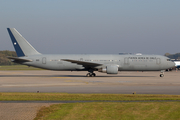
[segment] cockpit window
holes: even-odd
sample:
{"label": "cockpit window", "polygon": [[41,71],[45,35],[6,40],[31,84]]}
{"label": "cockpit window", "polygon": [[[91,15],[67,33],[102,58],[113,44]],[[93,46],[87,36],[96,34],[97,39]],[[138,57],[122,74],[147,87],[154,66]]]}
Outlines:
{"label": "cockpit window", "polygon": [[167,59],[167,61],[171,61],[171,59]]}

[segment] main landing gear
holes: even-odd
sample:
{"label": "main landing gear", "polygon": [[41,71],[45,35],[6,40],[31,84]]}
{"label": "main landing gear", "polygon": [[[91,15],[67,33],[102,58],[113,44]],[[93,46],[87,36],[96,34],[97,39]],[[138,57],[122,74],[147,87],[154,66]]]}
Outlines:
{"label": "main landing gear", "polygon": [[88,72],[90,73],[87,73],[86,77],[95,77],[96,75],[94,72],[93,74],[94,70],[93,69],[89,69]]}
{"label": "main landing gear", "polygon": [[160,77],[164,77],[164,70],[161,70],[161,72]]}
{"label": "main landing gear", "polygon": [[90,73],[87,73],[86,77],[95,77],[97,75],[94,73],[88,72]]}

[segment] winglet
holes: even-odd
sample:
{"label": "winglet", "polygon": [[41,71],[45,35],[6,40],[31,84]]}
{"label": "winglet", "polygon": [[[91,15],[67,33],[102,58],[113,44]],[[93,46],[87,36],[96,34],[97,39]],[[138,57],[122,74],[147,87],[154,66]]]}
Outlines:
{"label": "winglet", "polygon": [[18,57],[28,56],[29,55],[33,55],[40,54],[39,52],[35,50],[31,44],[14,28],[7,28],[9,34],[13,45],[16,51]]}

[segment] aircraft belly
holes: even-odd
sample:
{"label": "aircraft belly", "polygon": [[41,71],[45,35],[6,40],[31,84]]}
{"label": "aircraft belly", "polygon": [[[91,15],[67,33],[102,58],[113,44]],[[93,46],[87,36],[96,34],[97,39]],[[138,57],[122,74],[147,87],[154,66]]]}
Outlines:
{"label": "aircraft belly", "polygon": [[145,65],[127,65],[129,66],[124,66],[122,70],[133,71],[146,70],[147,66]]}

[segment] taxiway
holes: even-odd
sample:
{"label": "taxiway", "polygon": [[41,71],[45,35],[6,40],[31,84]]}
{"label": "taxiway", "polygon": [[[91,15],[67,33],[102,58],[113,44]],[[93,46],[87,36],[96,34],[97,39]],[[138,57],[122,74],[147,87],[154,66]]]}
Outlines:
{"label": "taxiway", "polygon": [[28,71],[0,71],[0,92],[38,92],[36,91],[43,92],[49,92],[72,93],[99,93],[130,94],[134,93],[139,94],[173,94],[180,95],[180,71],[176,72],[175,71],[169,72],[165,72],[165,76],[162,78],[159,77],[160,72],[121,72],[117,75],[109,75],[102,73],[97,72],[97,77],[85,77],[87,72],[73,72],[59,71],[37,70],[39,71],[33,70]]}

